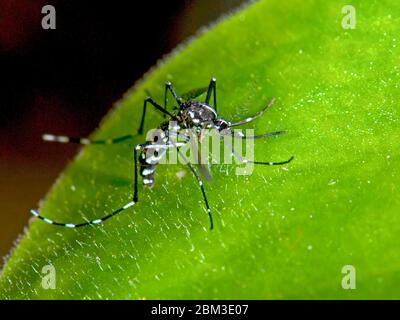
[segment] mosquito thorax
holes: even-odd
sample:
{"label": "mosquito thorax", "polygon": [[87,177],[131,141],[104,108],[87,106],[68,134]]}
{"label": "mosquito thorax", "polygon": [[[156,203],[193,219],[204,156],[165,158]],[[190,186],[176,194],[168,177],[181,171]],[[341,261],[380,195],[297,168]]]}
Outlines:
{"label": "mosquito thorax", "polygon": [[180,116],[182,120],[188,128],[193,127],[204,127],[208,124],[213,122],[217,117],[215,110],[210,106],[208,104],[197,101],[190,100],[185,102],[180,112]]}

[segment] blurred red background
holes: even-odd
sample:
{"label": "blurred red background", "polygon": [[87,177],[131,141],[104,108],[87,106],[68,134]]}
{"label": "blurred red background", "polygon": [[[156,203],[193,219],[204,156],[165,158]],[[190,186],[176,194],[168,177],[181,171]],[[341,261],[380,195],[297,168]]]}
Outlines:
{"label": "blurred red background", "polygon": [[[114,102],[162,56],[201,27],[244,1],[240,0],[149,1],[106,1],[102,2],[69,0],[0,0],[0,72],[1,76],[0,155],[0,257],[8,253],[14,240],[21,233],[29,218],[29,210],[37,206],[39,200],[43,197],[65,165],[73,158],[78,147],[66,145],[62,147],[42,142],[40,138],[43,132],[54,132],[77,136],[86,136],[92,131]],[[41,8],[49,3],[56,8],[56,30],[42,30],[41,25]]]}

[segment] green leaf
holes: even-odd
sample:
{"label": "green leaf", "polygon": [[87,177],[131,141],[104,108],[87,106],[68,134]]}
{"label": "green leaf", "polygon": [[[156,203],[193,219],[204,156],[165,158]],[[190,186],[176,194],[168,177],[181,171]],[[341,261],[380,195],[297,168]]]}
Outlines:
{"label": "green leaf", "polygon": [[[165,81],[171,81],[179,93],[206,86],[213,75],[218,79],[218,106],[221,117],[231,120],[243,119],[261,109],[273,95],[278,99],[264,117],[248,126],[258,133],[288,129],[286,134],[254,142],[256,160],[282,161],[294,154],[295,160],[283,167],[257,166],[251,176],[235,176],[235,167],[227,165],[212,166],[213,180],[205,186],[214,215],[215,229],[210,231],[201,195],[195,180],[184,166],[161,166],[157,169],[155,186],[150,190],[140,186],[138,204],[99,226],[69,230],[34,221],[5,265],[0,281],[0,298],[120,298],[124,299],[185,298],[256,298],[400,298],[400,191],[399,56],[400,3],[388,0],[372,1],[353,0],[357,21],[356,29],[342,29],[343,1],[288,1],[268,0],[258,2],[220,23],[178,52],[152,72],[120,101],[95,134],[96,139],[137,133],[145,90],[149,90],[156,101],[162,101]],[[145,139],[137,136],[133,142],[119,145],[85,147],[56,183],[43,202],[42,214],[56,220],[77,222],[104,215],[130,201],[133,187],[133,145]],[[344,290],[341,285],[344,265],[353,265],[356,271],[356,290]],[[42,288],[42,268],[50,263],[56,270],[56,290]],[[151,110],[145,129],[157,126],[164,118]]]}

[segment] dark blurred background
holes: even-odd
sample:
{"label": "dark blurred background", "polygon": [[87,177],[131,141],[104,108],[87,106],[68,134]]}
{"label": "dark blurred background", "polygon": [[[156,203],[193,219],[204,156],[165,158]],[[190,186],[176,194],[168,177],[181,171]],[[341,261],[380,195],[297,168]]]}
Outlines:
{"label": "dark blurred background", "polygon": [[[0,256],[7,254],[13,242],[22,231],[30,216],[29,212],[45,194],[64,167],[75,155],[77,147],[66,145],[62,147],[42,142],[40,137],[43,132],[53,132],[76,136],[86,136],[92,131],[114,102],[160,58],[189,36],[194,34],[201,26],[206,25],[224,13],[244,2],[243,0],[220,0],[128,1],[38,0],[0,0],[0,191]],[[49,4],[56,8],[56,30],[42,30],[42,7]]]}

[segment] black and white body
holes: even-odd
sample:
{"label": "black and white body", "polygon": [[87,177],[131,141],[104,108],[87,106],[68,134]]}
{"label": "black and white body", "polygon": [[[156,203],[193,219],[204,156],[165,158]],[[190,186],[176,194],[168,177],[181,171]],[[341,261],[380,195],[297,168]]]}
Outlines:
{"label": "black and white body", "polygon": [[[281,134],[285,131],[272,132],[256,136],[246,136],[242,134],[236,134],[230,128],[251,122],[262,115],[273,103],[273,99],[261,110],[255,115],[236,122],[231,122],[218,117],[216,93],[216,79],[212,78],[208,87],[192,90],[179,97],[170,83],[166,83],[165,90],[164,106],[159,105],[150,96],[144,100],[143,111],[138,133],[142,135],[148,103],[169,118],[159,126],[161,135],[155,135],[150,141],[135,146],[134,153],[134,190],[132,200],[120,208],[101,218],[77,224],[56,222],[42,216],[36,210],[31,210],[33,215],[50,224],[72,228],[98,224],[131,207],[138,202],[138,176],[141,175],[144,186],[152,186],[155,182],[155,172],[158,164],[169,148],[176,148],[179,156],[183,159],[187,160],[180,149],[186,142],[176,142],[171,136],[170,123],[177,123],[174,131],[181,135],[189,141],[190,137],[187,131],[199,136],[204,129],[214,129],[222,135],[230,135],[235,138],[242,139],[257,139]],[[111,144],[120,143],[132,139],[134,135],[128,135],[111,139],[94,141],[86,138],[75,138],[45,134],[43,140],[64,143],[77,143],[86,145],[93,144]],[[202,166],[196,168],[188,161],[184,161],[198,182],[210,221],[210,229],[213,229],[213,221],[211,211],[200,174],[207,175]],[[232,155],[243,163],[251,163],[263,165],[283,165],[289,163],[293,158],[280,162],[269,162],[251,161],[243,158],[232,149]],[[177,105],[177,112],[173,114],[167,109],[168,93],[171,93]],[[195,99],[205,93],[207,93],[204,102]],[[209,103],[213,96],[213,104]]]}

